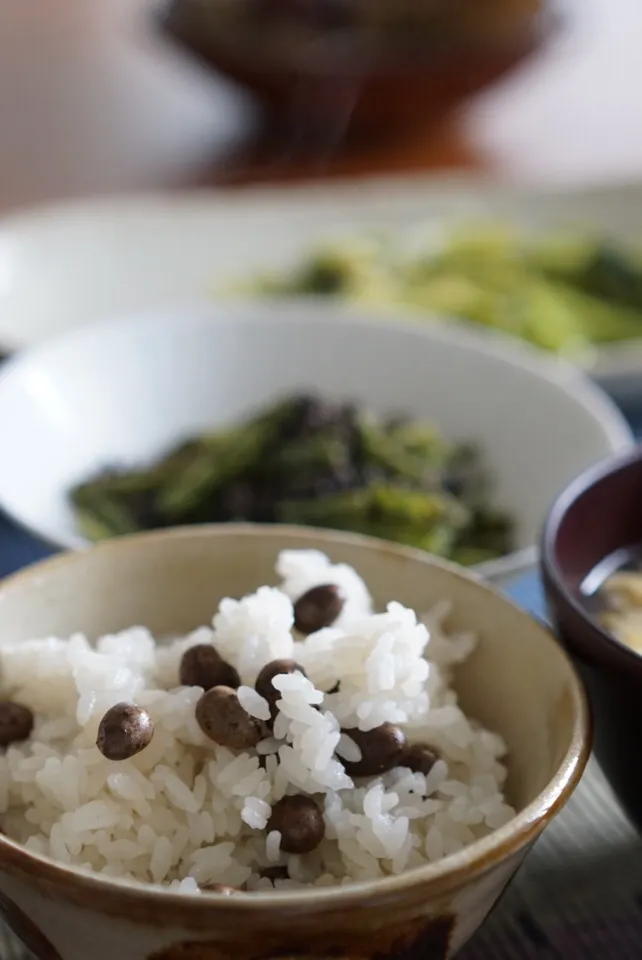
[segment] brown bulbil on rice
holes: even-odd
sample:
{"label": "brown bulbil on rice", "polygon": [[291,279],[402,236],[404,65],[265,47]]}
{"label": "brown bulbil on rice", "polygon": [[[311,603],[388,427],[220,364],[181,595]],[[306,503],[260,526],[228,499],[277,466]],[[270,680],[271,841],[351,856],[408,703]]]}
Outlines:
{"label": "brown bulbil on rice", "polygon": [[202,892],[213,893],[224,896],[232,896],[241,895],[245,892],[242,889],[224,884],[220,883],[211,883],[207,884],[201,884],[199,888]]}
{"label": "brown bulbil on rice", "polygon": [[312,797],[301,794],[284,797],[274,805],[267,826],[267,832],[278,831],[281,835],[280,847],[284,852],[292,854],[306,854],[317,848],[325,837],[325,823],[322,810]]}
{"label": "brown bulbil on rice", "polygon": [[109,760],[118,761],[129,759],[144,750],[151,742],[154,731],[153,722],[150,716],[146,711],[134,704],[122,702],[109,709],[100,722],[96,744],[101,753]]}
{"label": "brown bulbil on rice", "polygon": [[278,712],[276,704],[281,697],[281,692],[274,687],[272,681],[276,676],[298,672],[307,677],[305,670],[296,661],[289,659],[280,659],[271,661],[263,667],[259,673],[255,683],[255,689],[258,694],[265,699],[269,706],[272,720],[273,722]]}
{"label": "brown bulbil on rice", "polygon": [[440,757],[439,752],[433,747],[427,744],[419,743],[407,746],[400,761],[400,766],[408,767],[413,772],[427,775]]}
{"label": "brown bulbil on rice", "polygon": [[341,589],[333,584],[324,584],[310,589],[299,598],[294,605],[294,625],[297,631],[304,635],[308,635],[330,626],[337,620],[342,611],[345,604],[345,598]]}
{"label": "brown bulbil on rice", "polygon": [[0,701],[0,747],[6,747],[13,743],[20,742],[28,739],[33,729],[34,723],[34,715],[28,707],[12,701]]}
{"label": "brown bulbil on rice", "polygon": [[217,686],[204,693],[196,705],[195,716],[202,731],[211,740],[220,745],[238,751],[242,751],[255,747],[266,734],[266,728],[262,722],[248,714],[240,704],[236,690],[225,686]]}
{"label": "brown bulbil on rice", "polygon": [[406,736],[399,726],[389,723],[385,723],[369,731],[364,731],[357,729],[350,729],[342,731],[359,747],[361,754],[361,760],[357,762],[342,761],[349,776],[354,777],[374,776],[382,774],[396,767],[403,765],[402,759],[406,748]]}
{"label": "brown bulbil on rice", "polygon": [[198,686],[207,691],[216,686],[223,686],[236,689],[240,684],[240,678],[236,669],[222,659],[214,647],[208,644],[197,644],[186,651],[181,660],[179,678],[182,686]]}

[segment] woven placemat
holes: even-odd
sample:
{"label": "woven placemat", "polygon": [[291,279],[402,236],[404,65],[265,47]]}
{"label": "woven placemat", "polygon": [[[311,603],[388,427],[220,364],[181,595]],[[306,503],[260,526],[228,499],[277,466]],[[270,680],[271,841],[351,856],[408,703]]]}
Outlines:
{"label": "woven placemat", "polygon": [[642,842],[620,809],[597,764],[592,760],[578,790],[564,811],[540,839],[501,904],[480,932],[461,953],[461,960],[557,960],[639,960],[642,956]]}
{"label": "woven placemat", "polygon": [[[591,761],[581,785],[569,804],[536,845],[499,906],[483,928],[459,955],[460,960],[622,960],[639,960],[642,956],[642,843],[620,810],[596,763]],[[0,932],[0,955],[3,960],[25,960],[29,956],[6,929]]]}

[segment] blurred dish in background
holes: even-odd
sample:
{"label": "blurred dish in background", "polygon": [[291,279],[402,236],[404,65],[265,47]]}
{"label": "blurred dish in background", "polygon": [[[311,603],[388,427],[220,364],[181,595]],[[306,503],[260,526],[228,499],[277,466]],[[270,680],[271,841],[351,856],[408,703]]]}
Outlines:
{"label": "blurred dish in background", "polygon": [[[530,298],[519,247],[533,237],[544,236],[549,258],[563,238],[580,237],[593,238],[606,238],[610,246],[635,252],[642,237],[642,187],[635,185],[569,192],[435,179],[385,180],[318,188],[256,189],[237,192],[200,191],[79,201],[29,211],[0,221],[0,349],[10,350],[37,343],[65,330],[118,314],[199,301],[215,294],[238,292],[239,283],[267,274],[285,277],[330,237],[350,243],[355,236],[395,236],[394,262],[411,251],[423,258],[448,235],[458,235],[462,225],[483,221],[509,224],[519,238],[493,268],[499,276],[499,295],[490,297],[483,293],[470,317],[486,325],[525,334],[540,345],[550,336],[549,347],[559,345],[613,393],[639,392],[642,370],[642,321],[637,335],[638,311],[623,303],[609,303],[568,287],[551,300],[548,280],[543,293],[535,273],[537,296]],[[437,285],[424,306],[467,315],[458,302],[462,284]],[[400,291],[375,287],[365,305],[374,319],[378,299],[389,312],[391,300],[399,313]],[[418,309],[427,288],[421,285],[411,308]]]}
{"label": "blurred dish in background", "polygon": [[389,136],[404,127],[428,124],[454,107],[458,102],[500,77],[540,44],[553,27],[548,0],[164,0],[159,17],[163,29],[185,47],[254,93],[270,112],[310,131],[343,130],[346,136],[363,133]]}
{"label": "blurred dish in background", "polygon": [[328,242],[286,272],[259,278],[249,288],[262,295],[323,297],[387,308],[425,309],[429,320],[436,315],[454,317],[505,332],[551,352],[562,354],[583,365],[593,347],[642,337],[642,251],[603,236],[526,236],[496,221],[479,225],[470,225],[454,230],[429,228],[423,242],[404,245],[404,235],[362,235],[333,244]]}

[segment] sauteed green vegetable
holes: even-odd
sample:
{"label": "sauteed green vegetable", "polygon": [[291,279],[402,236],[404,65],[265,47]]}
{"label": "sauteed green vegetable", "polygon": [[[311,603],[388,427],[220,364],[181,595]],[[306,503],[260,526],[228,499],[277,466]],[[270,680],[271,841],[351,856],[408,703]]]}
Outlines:
{"label": "sauteed green vegetable", "polygon": [[157,527],[238,520],[266,523],[285,522],[365,533],[417,547],[470,564],[504,555],[512,549],[512,521],[490,504],[488,477],[475,448],[446,442],[431,425],[403,418],[382,421],[351,405],[326,403],[314,397],[289,397],[242,424],[220,432],[186,441],[149,468],[130,470],[109,470],[77,486],[70,494],[81,528],[91,540]]}

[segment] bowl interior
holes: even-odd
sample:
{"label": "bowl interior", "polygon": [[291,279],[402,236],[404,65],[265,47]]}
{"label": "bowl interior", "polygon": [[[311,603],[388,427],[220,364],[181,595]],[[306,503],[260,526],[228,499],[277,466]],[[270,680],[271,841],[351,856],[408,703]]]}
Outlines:
{"label": "bowl interior", "polygon": [[293,391],[317,392],[332,399],[355,400],[382,414],[402,413],[431,419],[448,438],[478,443],[494,482],[494,500],[517,518],[517,548],[533,545],[549,502],[578,471],[630,442],[630,431],[613,405],[570,367],[499,339],[461,329],[456,324],[387,322],[378,315],[376,323],[353,313],[340,314],[320,305],[289,305],[219,307],[209,304],[184,310],[138,316],[72,333],[9,362],[0,380],[0,433],[3,438],[3,468],[0,472],[0,503],[11,515],[49,541],[69,547],[83,546],[66,499],[68,488],[100,467],[147,462],[187,435],[236,421],[278,396]]}
{"label": "bowl interior", "polygon": [[509,799],[521,810],[533,801],[565,765],[564,783],[572,769],[582,763],[586,736],[582,696],[572,668],[562,651],[542,627],[495,591],[451,566],[434,562],[425,554],[364,538],[297,529],[227,525],[162,532],[113,541],[89,551],[67,554],[11,578],[0,587],[0,644],[5,636],[15,640],[53,635],[66,636],[80,630],[92,637],[138,624],[148,626],[158,637],[181,634],[210,621],[219,600],[226,595],[239,596],[255,590],[260,584],[275,583],[274,564],[280,549],[318,548],[329,554],[334,562],[349,562],[365,579],[379,608],[394,599],[424,612],[447,599],[454,604],[448,625],[451,631],[474,631],[481,638],[477,650],[457,673],[456,684],[464,710],[506,739],[509,750]]}
{"label": "bowl interior", "polygon": [[549,563],[554,564],[557,576],[575,598],[579,598],[580,589],[587,576],[618,551],[642,545],[642,506],[640,500],[642,485],[642,455],[637,451],[616,462],[598,466],[569,487],[552,510],[545,533],[545,550]]}

